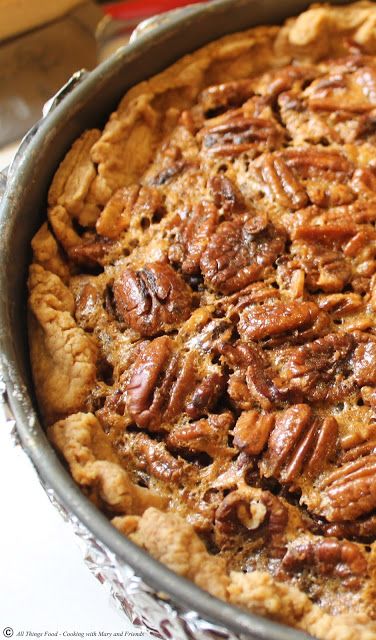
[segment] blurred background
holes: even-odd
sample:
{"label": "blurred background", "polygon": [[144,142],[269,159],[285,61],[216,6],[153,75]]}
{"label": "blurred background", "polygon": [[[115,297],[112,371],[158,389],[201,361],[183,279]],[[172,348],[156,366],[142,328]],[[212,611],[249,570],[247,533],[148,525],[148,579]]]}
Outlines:
{"label": "blurred background", "polygon": [[42,116],[43,106],[76,71],[83,68],[90,70],[127,42],[137,25],[154,15],[181,8],[186,5],[196,3],[200,0],[124,0],[116,2],[105,2],[98,0],[0,0],[1,19],[0,27],[0,170],[9,162],[25,132]]}

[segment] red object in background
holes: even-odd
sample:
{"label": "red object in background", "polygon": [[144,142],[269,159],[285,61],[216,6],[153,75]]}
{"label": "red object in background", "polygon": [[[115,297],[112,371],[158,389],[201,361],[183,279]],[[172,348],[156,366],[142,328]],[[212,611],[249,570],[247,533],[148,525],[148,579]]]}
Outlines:
{"label": "red object in background", "polygon": [[146,0],[142,1],[138,0],[129,0],[131,1],[105,4],[103,8],[106,14],[117,20],[126,20],[141,19],[153,15],[191,4],[195,4],[203,0]]}

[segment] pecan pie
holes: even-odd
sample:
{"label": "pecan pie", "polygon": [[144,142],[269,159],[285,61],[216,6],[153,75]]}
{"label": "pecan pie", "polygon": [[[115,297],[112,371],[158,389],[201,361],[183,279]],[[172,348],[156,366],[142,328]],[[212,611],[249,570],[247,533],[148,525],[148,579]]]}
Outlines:
{"label": "pecan pie", "polygon": [[29,282],[31,360],[40,409],[50,439],[86,495],[108,516],[117,528],[171,568],[223,600],[306,631],[324,640],[376,639],[376,75],[376,4],[362,1],[345,7],[318,5],[280,27],[260,27],[216,41],[129,91],[102,131],[88,130],[75,142],[58,169],[48,195],[48,220],[34,237]]}

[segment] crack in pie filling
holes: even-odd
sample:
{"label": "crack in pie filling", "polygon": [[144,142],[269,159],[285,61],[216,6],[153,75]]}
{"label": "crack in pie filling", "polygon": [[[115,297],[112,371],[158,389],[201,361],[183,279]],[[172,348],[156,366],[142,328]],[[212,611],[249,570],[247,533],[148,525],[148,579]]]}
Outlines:
{"label": "crack in pie filling", "polygon": [[223,38],[186,57],[162,73],[130,90],[102,130],[88,130],[75,142],[56,172],[48,196],[48,220],[34,237],[29,280],[29,319],[31,358],[39,406],[50,439],[86,495],[108,516],[116,527],[173,570],[226,601],[328,640],[376,639],[376,228],[376,5],[367,1],[343,7],[317,5],[280,27],[259,27]]}

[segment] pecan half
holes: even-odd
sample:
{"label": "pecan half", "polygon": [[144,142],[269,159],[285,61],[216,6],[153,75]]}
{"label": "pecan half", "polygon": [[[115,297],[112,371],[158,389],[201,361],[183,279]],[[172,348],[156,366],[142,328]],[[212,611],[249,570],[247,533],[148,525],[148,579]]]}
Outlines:
{"label": "pecan half", "polygon": [[319,307],[325,311],[330,313],[333,319],[338,319],[358,311],[365,305],[362,298],[359,294],[353,293],[336,293],[338,294],[320,295],[316,296],[316,301]]}
{"label": "pecan half", "polygon": [[326,293],[338,293],[342,291],[346,284],[350,281],[352,273],[351,265],[340,251],[333,250],[320,244],[301,242],[293,242],[290,250],[291,256],[283,256],[278,260],[277,273],[277,281],[289,288],[291,285],[291,280],[296,270],[301,269],[305,272],[305,286],[309,292],[315,292],[320,289]]}
{"label": "pecan half", "polygon": [[344,242],[356,234],[357,229],[354,223],[344,221],[331,224],[330,223],[308,224],[296,225],[291,234],[292,240],[304,240],[308,242],[319,243],[323,243],[327,242],[336,244]]}
{"label": "pecan half", "polygon": [[211,238],[206,249],[201,258],[200,264],[206,285],[224,294],[229,294],[239,290],[261,278],[264,268],[272,264],[284,250],[286,235],[284,231],[269,224],[265,229],[253,231],[254,227],[254,219],[250,215],[240,216],[232,220],[223,222]]}
{"label": "pecan half", "polygon": [[154,222],[155,216],[159,220],[163,211],[163,203],[161,195],[157,189],[144,186],[133,185],[128,187],[124,187],[116,191],[110,199],[101,214],[96,224],[96,229],[99,234],[111,238],[115,238],[123,231],[128,229],[131,224],[136,227],[144,229],[146,219],[148,225]]}
{"label": "pecan half", "polygon": [[269,410],[271,403],[282,401],[286,399],[286,394],[275,385],[268,370],[269,364],[265,355],[260,347],[250,342],[247,343],[239,341],[235,346],[231,345],[225,345],[222,351],[224,359],[230,368],[234,370],[234,374],[230,378],[228,390],[230,397],[239,408],[250,408],[243,405],[248,401],[259,404],[264,408]]}
{"label": "pecan half", "polygon": [[[171,357],[173,350],[173,341],[165,335],[152,341],[143,351],[136,361],[131,378],[127,386],[128,402],[128,408],[131,415],[139,426],[149,426],[152,422],[159,421],[158,410],[162,400],[157,397],[154,401],[153,395],[155,388],[160,377]],[[157,403],[157,407],[153,406]]]}
{"label": "pecan half", "polygon": [[374,479],[376,471],[376,454],[371,454],[358,460],[345,464],[330,474],[322,483],[321,488],[323,498],[320,503],[319,510],[330,522],[352,521],[361,516],[367,515],[376,508],[376,492]]}
{"label": "pecan half", "polygon": [[289,408],[277,417],[275,427],[269,439],[268,445],[268,449],[263,461],[263,467],[268,475],[277,474],[284,465],[290,453],[294,448],[305,430],[310,425],[312,417],[312,412],[309,406],[304,404],[300,405],[295,405]]}
{"label": "pecan half", "polygon": [[167,331],[178,326],[190,315],[192,304],[192,292],[190,288],[176,272],[169,265],[161,263],[151,263],[145,265],[142,269],[136,271],[130,268],[126,268],[115,281],[113,288],[117,311],[128,325],[143,336],[152,336],[161,331]]}
{"label": "pecan half", "polygon": [[82,328],[91,330],[95,329],[98,319],[103,311],[103,307],[102,292],[100,287],[97,282],[96,278],[92,276],[80,276],[74,281],[75,309],[75,316],[78,323]]}
{"label": "pecan half", "polygon": [[336,577],[342,580],[347,587],[354,588],[360,588],[361,578],[366,576],[368,565],[367,560],[359,546],[351,542],[345,541],[340,541],[335,538],[329,538],[324,540],[297,542],[290,546],[282,561],[283,567],[289,572],[295,572],[310,568],[316,570],[319,575],[327,575]]}
{"label": "pecan half", "polygon": [[242,80],[224,83],[217,85],[213,85],[202,91],[198,100],[207,118],[218,114],[230,108],[241,106],[253,93],[251,80]]}
{"label": "pecan half", "polygon": [[159,480],[174,484],[179,482],[187,465],[183,460],[175,457],[166,449],[165,443],[155,441],[150,438],[145,433],[136,434],[132,442],[132,452],[136,468],[143,470]]}
{"label": "pecan half", "polygon": [[261,472],[267,477],[274,476],[287,483],[294,482],[302,472],[312,477],[317,476],[323,469],[327,462],[335,453],[338,435],[338,424],[333,417],[325,418],[322,423],[313,418],[311,409],[307,404],[292,405],[276,418],[275,427],[270,436],[267,449],[261,464]]}
{"label": "pecan half", "polygon": [[234,420],[230,412],[217,415],[213,414],[209,415],[207,419],[202,419],[196,422],[185,423],[175,426],[169,434],[166,441],[168,447],[175,449],[191,452],[204,452],[212,456],[217,455],[221,450],[222,454],[226,451],[229,432]]}
{"label": "pecan half", "polygon": [[98,264],[102,266],[106,264],[108,255],[114,245],[112,241],[95,236],[83,239],[83,242],[79,243],[74,246],[70,247],[67,251],[69,258],[75,263],[84,267],[96,267]]}
{"label": "pecan half", "polygon": [[255,303],[262,303],[271,299],[280,299],[280,294],[279,290],[262,282],[255,282],[257,283],[252,283],[243,289],[231,295],[222,297],[218,302],[218,307],[226,311],[228,316],[231,317],[232,313],[241,311],[246,307]]}
{"label": "pecan half", "polygon": [[275,420],[275,414],[261,414],[254,410],[243,412],[237,421],[234,431],[234,445],[240,450],[250,455],[255,455],[260,454],[266,445],[270,434],[274,426]]}
{"label": "pecan half", "polygon": [[291,377],[302,375],[315,371],[327,371],[332,375],[335,369],[341,366],[341,363],[346,360],[351,353],[355,345],[355,339],[350,334],[340,333],[331,333],[310,343],[299,347],[291,351],[287,366],[288,371]]}
{"label": "pecan half", "polygon": [[258,529],[263,522],[266,516],[267,510],[261,499],[262,491],[249,488],[242,489],[233,491],[226,496],[216,511],[215,516],[216,540],[221,540],[224,544],[227,538],[240,532],[252,531]]}
{"label": "pecan half", "polygon": [[352,360],[354,376],[356,383],[360,386],[368,385],[371,386],[376,386],[376,340],[362,343],[356,347]]}
{"label": "pecan half", "polygon": [[283,141],[284,135],[283,129],[279,127],[271,120],[254,117],[247,117],[241,114],[232,115],[231,112],[227,112],[220,123],[216,118],[216,124],[213,126],[208,125],[199,131],[198,138],[202,143],[205,153],[216,156],[236,156],[253,149],[273,149],[278,148]]}
{"label": "pecan half", "polygon": [[[217,509],[215,515],[215,542],[221,547],[233,545],[232,538],[236,536],[252,536],[254,531],[257,536],[262,535],[277,552],[282,545],[284,532],[288,523],[288,511],[280,499],[269,492],[254,488],[243,487],[228,494]],[[271,555],[281,555],[278,552]]]}
{"label": "pecan half", "polygon": [[216,371],[205,376],[196,386],[185,406],[185,410],[190,418],[195,419],[206,413],[208,408],[212,406],[219,397],[223,391],[225,380],[223,374]]}
{"label": "pecan half", "polygon": [[307,194],[303,186],[296,177],[282,157],[274,156],[269,154],[264,157],[261,167],[260,172],[264,187],[268,195],[281,206],[293,210],[297,210],[307,205],[309,201]]}
{"label": "pecan half", "polygon": [[289,331],[298,330],[312,326],[318,314],[318,308],[316,304],[311,302],[302,302],[294,301],[287,303],[277,300],[271,300],[262,305],[254,305],[245,309],[241,314],[238,329],[241,336],[253,340],[260,340]]}
{"label": "pecan half", "polygon": [[343,155],[336,151],[326,151],[310,147],[304,148],[290,148],[282,151],[281,155],[288,166],[296,171],[300,177],[305,178],[312,177],[317,178],[320,173],[330,172],[336,174],[343,174],[347,176],[351,175],[353,171],[353,166],[349,160]]}
{"label": "pecan half", "polygon": [[376,535],[376,515],[371,515],[371,516],[350,522],[350,521],[329,523],[325,525],[325,534],[329,536],[333,536],[337,538],[356,538],[369,539],[373,541]]}
{"label": "pecan half", "polygon": [[367,435],[370,439],[362,442],[362,444],[354,444],[360,441],[354,433],[352,438],[351,435],[344,439],[342,439],[341,445],[343,449],[340,458],[340,464],[351,462],[370,454],[376,453],[376,441],[373,436],[374,424],[371,423],[368,428],[366,428]]}
{"label": "pecan half", "polygon": [[302,66],[294,65],[288,65],[282,68],[274,69],[263,74],[254,80],[255,90],[268,97],[275,99],[280,93],[291,89],[295,86],[300,89],[302,84],[313,79],[318,75],[318,71],[315,67],[306,65]]}
{"label": "pecan half", "polygon": [[219,218],[217,207],[211,203],[204,201],[195,206],[187,218],[180,226],[175,241],[172,242],[169,248],[169,259],[174,264],[179,264],[183,273],[190,275],[200,274],[200,259],[207,245],[217,226]]}
{"label": "pecan half", "polygon": [[198,361],[195,352],[182,353],[178,350],[173,340],[166,336],[162,336],[145,345],[135,363],[126,389],[128,411],[138,426],[152,430],[156,430],[164,423],[171,421],[180,413],[185,413],[193,419],[206,415],[214,405],[222,391],[225,383],[220,367],[216,365],[198,367]]}
{"label": "pecan half", "polygon": [[296,348],[290,348],[280,355],[278,362],[280,366],[280,376],[291,391],[298,391],[307,399],[313,401],[340,401],[354,389],[355,381],[352,375],[351,359],[356,343],[353,335],[338,332],[330,334]]}
{"label": "pecan half", "polygon": [[306,91],[308,99],[309,108],[315,111],[335,112],[337,114],[343,114],[343,117],[351,118],[358,114],[363,114],[368,112],[376,106],[376,74],[375,69],[364,62],[364,66],[352,70],[338,67],[330,70],[329,74],[323,76],[314,82]]}
{"label": "pecan half", "polygon": [[216,207],[223,210],[225,214],[230,214],[243,211],[246,209],[242,195],[240,191],[228,177],[220,173],[210,178],[208,186]]}

